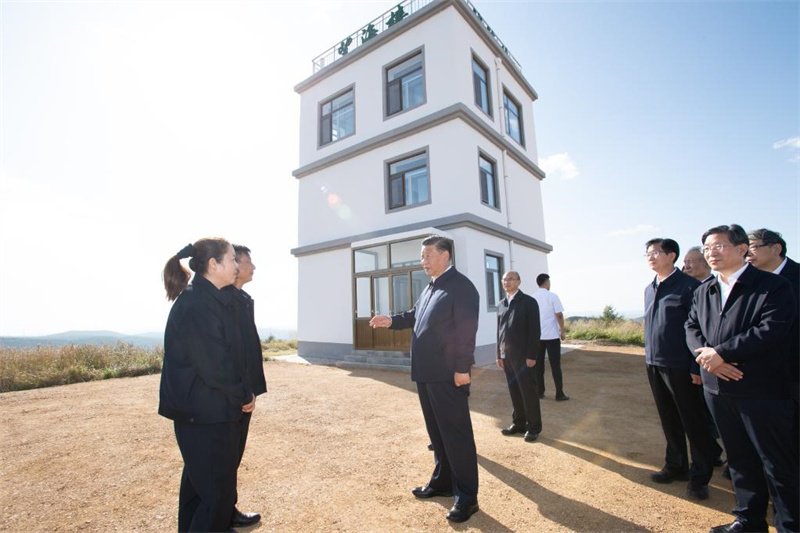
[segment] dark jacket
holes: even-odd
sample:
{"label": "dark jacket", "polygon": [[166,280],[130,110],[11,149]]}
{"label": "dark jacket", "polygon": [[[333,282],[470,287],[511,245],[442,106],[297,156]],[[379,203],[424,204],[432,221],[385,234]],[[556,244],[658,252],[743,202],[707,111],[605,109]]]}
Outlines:
{"label": "dark jacket", "polygon": [[794,398],[798,399],[798,391],[800,379],[800,265],[787,257],[787,263],[779,274],[791,283],[793,295],[798,306],[797,312],[789,335],[791,344],[789,356],[789,363],[790,379],[793,389],[792,393]]}
{"label": "dark jacket", "polygon": [[536,360],[539,347],[541,334],[538,302],[532,297],[518,290],[509,304],[507,297],[502,299],[498,307],[497,315],[497,358],[505,357],[523,362],[526,358]]}
{"label": "dark jacket", "polygon": [[644,322],[644,331],[646,363],[650,365],[671,368],[689,369],[692,374],[700,375],[699,366],[687,345],[684,326],[691,308],[694,290],[699,286],[701,282],[676,269],[672,274],[656,286],[656,279],[646,286],[644,294],[645,309]]}
{"label": "dark jacket", "polygon": [[789,348],[789,330],[797,312],[797,307],[788,282],[782,277],[761,271],[748,264],[732,289],[725,306],[721,309],[721,298],[719,281],[704,283],[695,291],[693,303],[686,325],[687,343],[692,350],[707,346],[713,347],[726,363],[736,363],[744,375],[740,381],[724,381],[701,369],[704,388],[714,394],[738,397],[787,398],[787,364]]}
{"label": "dark jacket", "polygon": [[254,317],[254,301],[248,293],[232,285],[222,290],[231,290],[235,295],[235,318],[240,332],[244,356],[244,374],[248,380],[249,387],[256,396],[265,393],[267,389],[263,366],[263,356],[261,343]]}
{"label": "dark jacket", "polygon": [[411,340],[411,377],[413,381],[423,383],[452,382],[454,373],[469,373],[474,360],[475,339],[478,325],[479,305],[479,294],[469,279],[452,267],[427,286],[411,310],[392,316],[391,329],[413,328]]}
{"label": "dark jacket", "polygon": [[251,401],[253,396],[243,372],[244,368],[240,335],[234,317],[234,296],[232,292],[218,290],[212,283],[202,276],[195,275],[192,283],[176,300],[171,309],[165,330],[164,357],[161,378],[159,414],[176,421],[192,423],[215,423],[237,421],[242,417],[242,406]]}

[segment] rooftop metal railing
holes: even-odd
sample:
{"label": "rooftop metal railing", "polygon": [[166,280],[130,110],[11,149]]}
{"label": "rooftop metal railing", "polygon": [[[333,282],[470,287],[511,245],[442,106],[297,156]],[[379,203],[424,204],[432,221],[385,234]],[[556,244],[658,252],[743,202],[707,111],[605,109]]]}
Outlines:
{"label": "rooftop metal railing", "polygon": [[[313,68],[313,74],[345,56],[374,37],[382,33],[395,24],[414,14],[435,0],[405,0],[346,37],[341,42],[327,50],[312,60]],[[518,62],[469,0],[462,0],[479,22],[488,32],[517,69],[521,71],[521,66]]]}

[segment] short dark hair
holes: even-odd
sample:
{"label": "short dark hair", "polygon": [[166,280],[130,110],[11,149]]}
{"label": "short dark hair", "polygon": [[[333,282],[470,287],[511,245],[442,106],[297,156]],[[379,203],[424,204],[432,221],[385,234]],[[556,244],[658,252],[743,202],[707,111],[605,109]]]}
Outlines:
{"label": "short dark hair", "polygon": [[725,234],[733,246],[742,244],[749,245],[749,239],[744,229],[740,226],[736,224],[732,224],[730,225],[722,225],[711,228],[705,232],[702,236],[701,242],[704,244],[708,236],[715,234]]}
{"label": "short dark hair", "polygon": [[660,245],[662,250],[667,254],[672,253],[676,254],[673,260],[673,266],[678,258],[680,254],[680,248],[678,244],[675,240],[668,238],[655,238],[650,240],[645,244],[646,250],[653,245]]}
{"label": "short dark hair", "polygon": [[540,287],[544,285],[550,278],[549,274],[543,273],[542,273],[537,276],[536,281],[538,286]]}
{"label": "short dark hair", "polygon": [[237,260],[244,254],[250,255],[251,251],[249,248],[243,245],[234,244],[232,245],[233,247],[235,252],[235,256]]}
{"label": "short dark hair", "polygon": [[764,244],[770,245],[777,244],[781,245],[780,257],[785,260],[786,254],[786,243],[781,234],[777,232],[764,228],[760,228],[747,233],[750,240],[760,240]]}
{"label": "short dark hair", "polygon": [[431,235],[422,241],[422,246],[433,246],[440,252],[448,252],[450,261],[453,261],[453,248],[454,244],[452,239],[441,235]]}

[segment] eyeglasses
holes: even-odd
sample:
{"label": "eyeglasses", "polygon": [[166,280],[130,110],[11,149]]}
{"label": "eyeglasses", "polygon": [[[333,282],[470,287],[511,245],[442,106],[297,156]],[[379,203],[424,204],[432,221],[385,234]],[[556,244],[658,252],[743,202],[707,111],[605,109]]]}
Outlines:
{"label": "eyeglasses", "polygon": [[748,249],[752,252],[758,251],[757,250],[757,249],[762,247],[771,246],[776,243],[763,243],[761,244],[753,244],[749,245]]}
{"label": "eyeglasses", "polygon": [[734,247],[734,245],[725,243],[718,243],[708,246],[703,246],[701,250],[704,255],[709,253],[713,251],[716,252],[720,252],[729,247]]}
{"label": "eyeglasses", "polygon": [[652,257],[653,258],[657,258],[662,255],[666,255],[668,253],[661,250],[653,250],[655,251],[647,252],[642,256],[648,259]]}

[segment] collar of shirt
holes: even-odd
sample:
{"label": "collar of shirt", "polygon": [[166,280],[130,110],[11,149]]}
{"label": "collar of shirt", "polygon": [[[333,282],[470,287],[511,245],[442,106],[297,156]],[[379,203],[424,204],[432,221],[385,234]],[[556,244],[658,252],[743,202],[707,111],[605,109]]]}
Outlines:
{"label": "collar of shirt", "polygon": [[438,276],[434,278],[432,276],[431,280],[431,284],[433,284],[436,280],[441,278],[442,277],[449,271],[453,268],[453,264],[449,265],[447,269]]}
{"label": "collar of shirt", "polygon": [[728,292],[738,280],[738,279],[742,273],[747,267],[749,263],[745,262],[743,266],[735,272],[728,276],[728,281],[727,283],[723,280],[721,275],[717,274],[717,278],[720,284],[723,288],[724,291],[727,287]]}
{"label": "collar of shirt", "polygon": [[672,276],[677,272],[677,268],[673,267],[673,271],[663,279],[659,281],[658,276],[658,275],[655,276],[654,285],[656,287],[668,279]]}
{"label": "collar of shirt", "polygon": [[512,294],[506,296],[506,298],[509,305],[511,302],[514,298],[519,292],[519,289]]}
{"label": "collar of shirt", "polygon": [[775,274],[780,274],[784,267],[786,266],[788,258],[784,258],[784,259],[780,265],[772,272]]}

